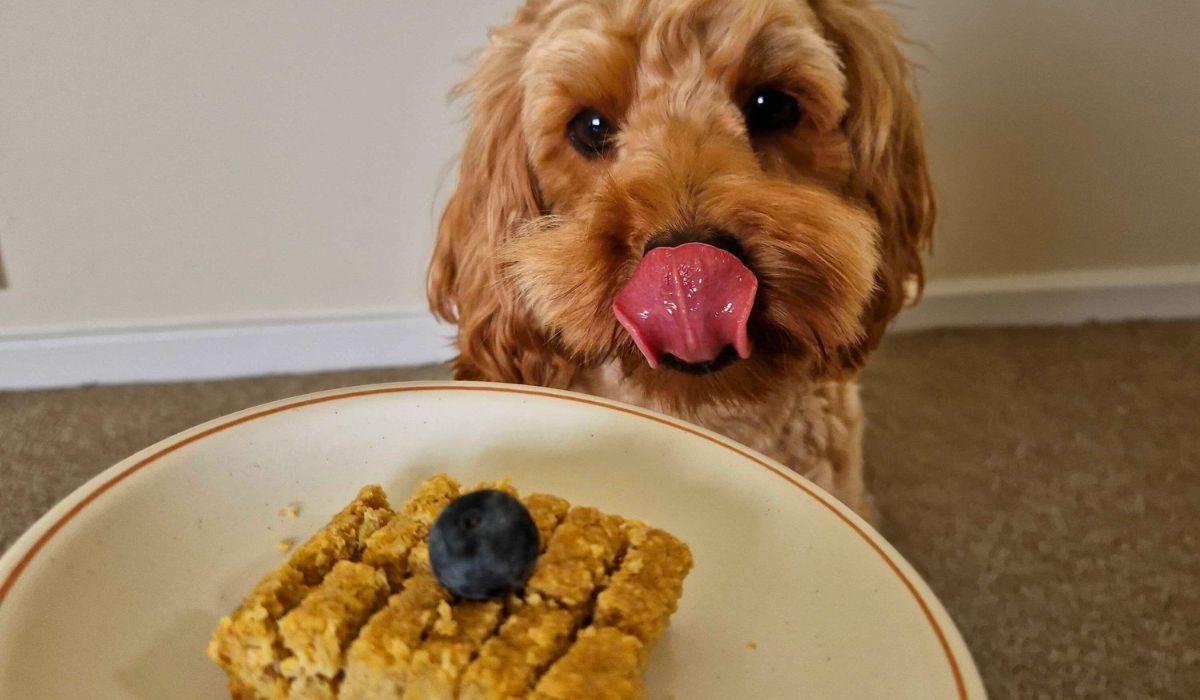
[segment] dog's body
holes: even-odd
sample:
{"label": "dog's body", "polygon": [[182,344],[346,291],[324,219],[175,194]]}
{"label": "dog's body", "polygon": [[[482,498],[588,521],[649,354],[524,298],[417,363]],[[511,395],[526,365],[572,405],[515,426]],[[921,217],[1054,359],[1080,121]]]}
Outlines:
{"label": "dog's body", "polygon": [[580,377],[571,389],[665,412],[672,412],[680,418],[722,434],[783,463],[831,493],[869,520],[875,515],[870,499],[864,488],[861,449],[863,415],[856,384],[852,381],[798,381],[787,391],[773,395],[769,401],[735,404],[707,403],[694,406],[671,407],[645,394],[625,380],[618,366],[610,365]]}
{"label": "dog's body", "polygon": [[935,218],[917,111],[891,20],[862,0],[529,0],[510,23],[495,31],[464,91],[472,96],[471,119],[457,188],[442,220],[429,279],[430,301],[438,314],[459,324],[455,377],[572,388],[671,413],[729,436],[787,464],[869,517],[861,457],[862,412],[854,376],[894,315],[921,290],[921,255]]}

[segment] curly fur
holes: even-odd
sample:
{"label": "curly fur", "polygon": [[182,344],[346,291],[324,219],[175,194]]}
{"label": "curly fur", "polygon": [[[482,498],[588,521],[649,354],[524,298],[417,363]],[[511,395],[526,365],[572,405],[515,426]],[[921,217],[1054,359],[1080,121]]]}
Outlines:
{"label": "curly fur", "polygon": [[[892,319],[923,285],[921,256],[929,243],[935,211],[925,160],[920,120],[895,26],[887,15],[863,0],[529,0],[508,24],[494,30],[471,76],[457,91],[472,100],[458,183],[441,221],[427,289],[436,314],[458,324],[456,378],[546,385],[592,392],[674,413],[758,448],[818,482],[860,512],[868,513],[859,446],[862,419],[854,377]],[[648,367],[609,309],[651,238],[683,230],[719,230],[737,237],[760,284],[750,322],[753,356],[701,377]],[[788,134],[758,138],[748,134],[738,105],[762,84],[786,91],[799,99],[805,118]],[[565,125],[584,108],[598,110],[619,125],[613,152],[600,159],[585,159],[568,145]]]}

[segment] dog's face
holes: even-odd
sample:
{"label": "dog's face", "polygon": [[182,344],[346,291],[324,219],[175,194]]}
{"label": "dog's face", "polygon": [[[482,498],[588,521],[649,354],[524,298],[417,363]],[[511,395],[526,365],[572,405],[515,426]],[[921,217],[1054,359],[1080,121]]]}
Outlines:
{"label": "dog's face", "polygon": [[672,403],[761,397],[798,372],[820,376],[855,369],[903,303],[908,281],[921,284],[920,249],[928,237],[933,213],[917,115],[891,25],[883,15],[855,0],[531,0],[507,26],[497,30],[465,88],[472,96],[471,120],[458,186],[443,219],[429,281],[434,309],[460,324],[457,377],[564,385],[577,369],[615,360],[639,387]]}

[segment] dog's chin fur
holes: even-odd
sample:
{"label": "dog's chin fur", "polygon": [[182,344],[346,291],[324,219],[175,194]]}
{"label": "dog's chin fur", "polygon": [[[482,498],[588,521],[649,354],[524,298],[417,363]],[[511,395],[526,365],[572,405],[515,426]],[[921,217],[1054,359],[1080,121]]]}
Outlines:
{"label": "dog's chin fur", "polygon": [[[473,99],[458,184],[443,217],[428,282],[434,312],[459,324],[456,377],[580,388],[650,405],[724,429],[736,410],[748,417],[788,406],[805,406],[806,431],[820,411],[794,394],[847,385],[906,300],[906,291],[922,286],[921,254],[929,240],[934,213],[917,112],[893,23],[863,0],[530,0],[508,24],[495,30],[472,76],[459,90]],[[711,373],[650,369],[610,309],[617,294],[631,276],[649,242],[664,236],[702,236],[715,231],[734,238],[760,285],[749,323],[752,354]],[[799,101],[804,117],[794,129],[766,136],[749,135],[739,107],[755,89],[766,86],[790,94]],[[597,110],[618,127],[609,152],[589,159],[571,147],[566,125],[583,110]],[[802,472],[810,471],[799,456],[776,436],[771,451]],[[831,403],[857,411],[857,401],[843,398]],[[857,447],[830,446],[853,457]]]}

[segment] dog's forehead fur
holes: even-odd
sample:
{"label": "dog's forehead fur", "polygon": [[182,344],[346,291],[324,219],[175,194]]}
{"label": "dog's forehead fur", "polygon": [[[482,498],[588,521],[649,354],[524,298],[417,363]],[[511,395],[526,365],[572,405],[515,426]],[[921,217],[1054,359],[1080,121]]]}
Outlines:
{"label": "dog's forehead fur", "polygon": [[522,83],[532,101],[556,90],[590,107],[608,111],[611,118],[619,118],[635,99],[684,97],[689,104],[709,92],[728,98],[754,85],[775,83],[804,93],[819,106],[816,116],[833,123],[844,113],[846,83],[835,48],[822,36],[820,23],[810,7],[799,0],[755,0],[731,3],[702,0],[561,0],[554,2],[533,2],[526,8],[528,24],[538,27],[523,61]]}

